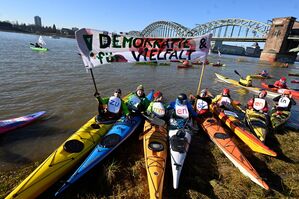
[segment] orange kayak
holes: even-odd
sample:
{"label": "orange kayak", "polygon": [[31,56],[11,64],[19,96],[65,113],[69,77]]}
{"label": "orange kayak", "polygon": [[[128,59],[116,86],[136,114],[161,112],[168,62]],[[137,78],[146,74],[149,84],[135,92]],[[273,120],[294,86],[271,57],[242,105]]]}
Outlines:
{"label": "orange kayak", "polygon": [[237,136],[254,151],[260,153],[272,156],[277,156],[276,152],[275,152],[268,147],[261,141],[255,136],[251,133],[249,129],[238,119],[236,114],[234,112],[228,111],[224,111],[223,109],[216,106],[211,106],[211,108],[212,112],[220,118]]}
{"label": "orange kayak", "polygon": [[151,199],[155,199],[162,198],[164,175],[166,166],[167,150],[168,150],[167,143],[167,131],[165,127],[153,125],[147,121],[145,121],[144,130],[143,140],[144,152],[145,162],[147,174],[148,182],[150,197]]}
{"label": "orange kayak", "polygon": [[218,147],[228,158],[244,175],[248,177],[254,182],[268,191],[269,187],[262,179],[257,172],[246,158],[241,152],[234,142],[229,133],[228,133],[222,128],[220,123],[213,117],[208,117],[204,119],[202,119],[196,118],[196,119],[198,123],[209,136],[210,138]]}

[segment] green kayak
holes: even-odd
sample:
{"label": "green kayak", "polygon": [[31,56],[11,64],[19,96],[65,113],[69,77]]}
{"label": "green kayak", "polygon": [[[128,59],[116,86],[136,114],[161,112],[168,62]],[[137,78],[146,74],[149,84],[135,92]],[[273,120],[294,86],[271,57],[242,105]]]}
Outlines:
{"label": "green kayak", "polygon": [[273,109],[270,114],[271,115],[270,118],[272,125],[273,129],[275,129],[281,126],[286,123],[289,118],[290,118],[291,114],[291,112],[289,111],[277,111],[274,109]]}
{"label": "green kayak", "polygon": [[33,46],[29,47],[34,51],[48,51],[48,48],[46,48],[40,47],[42,48],[38,47],[31,47]]}

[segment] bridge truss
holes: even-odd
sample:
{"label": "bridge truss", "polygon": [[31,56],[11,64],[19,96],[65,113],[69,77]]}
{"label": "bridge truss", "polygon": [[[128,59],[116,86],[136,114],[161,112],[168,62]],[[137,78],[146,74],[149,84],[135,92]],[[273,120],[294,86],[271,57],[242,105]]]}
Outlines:
{"label": "bridge truss", "polygon": [[213,33],[213,38],[266,38],[270,28],[270,24],[268,24],[251,20],[229,18],[231,19],[226,19],[213,21],[203,24],[197,24],[195,28],[190,29],[180,24],[174,22],[166,21],[158,21],[151,24],[146,27],[143,31],[139,32],[138,31],[130,32],[129,34],[138,36],[151,37],[186,37],[199,36],[208,33]]}

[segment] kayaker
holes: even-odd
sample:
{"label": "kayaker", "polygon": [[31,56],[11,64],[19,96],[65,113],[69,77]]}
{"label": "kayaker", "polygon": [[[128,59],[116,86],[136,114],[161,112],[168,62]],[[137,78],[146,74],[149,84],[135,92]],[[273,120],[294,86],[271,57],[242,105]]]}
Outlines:
{"label": "kayaker", "polygon": [[144,92],[144,88],[143,85],[139,85],[136,89],[136,91],[130,94],[128,98],[129,99],[127,103],[128,107],[130,111],[134,112],[138,111],[139,112],[145,112],[147,109],[150,103],[150,100],[146,98],[146,96]]}
{"label": "kayaker", "polygon": [[286,77],[281,77],[280,80],[279,80],[274,83],[274,87],[278,88],[282,88],[286,89],[287,88],[286,79],[287,81]]}
{"label": "kayaker", "polygon": [[[96,118],[97,122],[99,122],[105,120],[116,120],[122,116],[122,114],[123,114],[129,117],[129,112],[128,108],[124,102],[121,98],[121,89],[116,89],[113,95],[114,96],[101,98],[100,94],[97,91],[94,95],[97,99],[99,103],[98,113],[99,111],[99,113]],[[106,106],[106,108],[103,108],[103,106]]]}
{"label": "kayaker", "polygon": [[166,108],[169,110],[174,110],[172,114],[171,115],[172,118],[187,119],[191,118],[190,117],[190,116],[197,117],[198,115],[193,109],[191,103],[188,101],[187,96],[186,94],[182,93],[180,94],[179,94],[176,100],[170,103],[170,105]]}
{"label": "kayaker", "polygon": [[258,74],[261,75],[263,77],[269,77],[269,73],[265,70],[264,70],[260,73]]}
{"label": "kayaker", "polygon": [[203,116],[209,113],[209,107],[212,102],[212,97],[214,96],[206,89],[202,89],[204,90],[201,90],[200,94],[192,97],[196,99],[195,102],[195,106],[196,110],[199,115]]}
{"label": "kayaker", "polygon": [[230,90],[228,88],[224,88],[221,94],[216,96],[212,101],[212,103],[217,105],[217,106],[221,107],[229,105],[238,105],[239,103],[235,102],[237,101],[232,100],[230,94]]}
{"label": "kayaker", "polygon": [[247,103],[247,107],[248,109],[263,113],[267,114],[269,110],[268,104],[266,100],[267,91],[266,90],[262,90],[257,97],[251,98]]}
{"label": "kayaker", "polygon": [[166,111],[167,106],[164,102],[163,104],[163,96],[162,92],[158,91],[153,94],[154,99],[150,104],[147,109],[147,115],[151,116],[152,117],[156,117],[162,119],[167,120],[167,116]]}
{"label": "kayaker", "polygon": [[293,99],[290,91],[289,90],[285,90],[282,95],[278,96],[274,98],[273,99],[274,102],[277,102],[277,104],[275,108],[278,111],[290,111],[292,106],[292,105],[296,105],[296,103],[294,99]]}
{"label": "kayaker", "polygon": [[248,75],[247,74],[246,79],[244,79],[240,78],[239,83],[239,84],[247,87],[251,87],[252,85],[252,79],[250,75]]}
{"label": "kayaker", "polygon": [[36,42],[35,45],[36,48],[42,48],[42,45]]}

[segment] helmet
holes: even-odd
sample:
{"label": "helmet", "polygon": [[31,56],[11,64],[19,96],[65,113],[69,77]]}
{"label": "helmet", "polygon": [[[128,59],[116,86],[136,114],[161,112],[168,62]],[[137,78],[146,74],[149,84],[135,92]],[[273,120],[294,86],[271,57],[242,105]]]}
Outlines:
{"label": "helmet", "polygon": [[116,93],[121,94],[121,89],[117,89],[113,92]]}
{"label": "helmet", "polygon": [[188,65],[189,63],[189,61],[185,60],[183,63],[183,65]]}
{"label": "helmet", "polygon": [[284,81],[286,81],[286,77],[281,77],[280,81],[286,82]]}
{"label": "helmet", "polygon": [[263,70],[262,73],[267,73],[267,70]]}
{"label": "helmet", "polygon": [[229,95],[230,94],[230,90],[228,88],[224,88],[222,92],[222,95]]}
{"label": "helmet", "polygon": [[259,98],[260,96],[261,98],[266,97],[267,93],[267,91],[266,90],[262,90],[259,94]]}
{"label": "helmet", "polygon": [[155,92],[153,96],[154,98],[158,98],[162,96],[162,93],[160,91],[156,91],[158,92]]}
{"label": "helmet", "polygon": [[287,90],[284,90],[283,95],[291,95],[291,91]]}
{"label": "helmet", "polygon": [[136,89],[136,91],[140,90],[144,91],[143,85],[139,85]]}
{"label": "helmet", "polygon": [[186,104],[187,100],[187,98],[186,94],[182,93],[180,94],[179,94],[177,98],[179,102],[179,103],[184,104]]}
{"label": "helmet", "polygon": [[207,95],[207,89],[203,89],[200,93],[200,97],[206,97]]}

